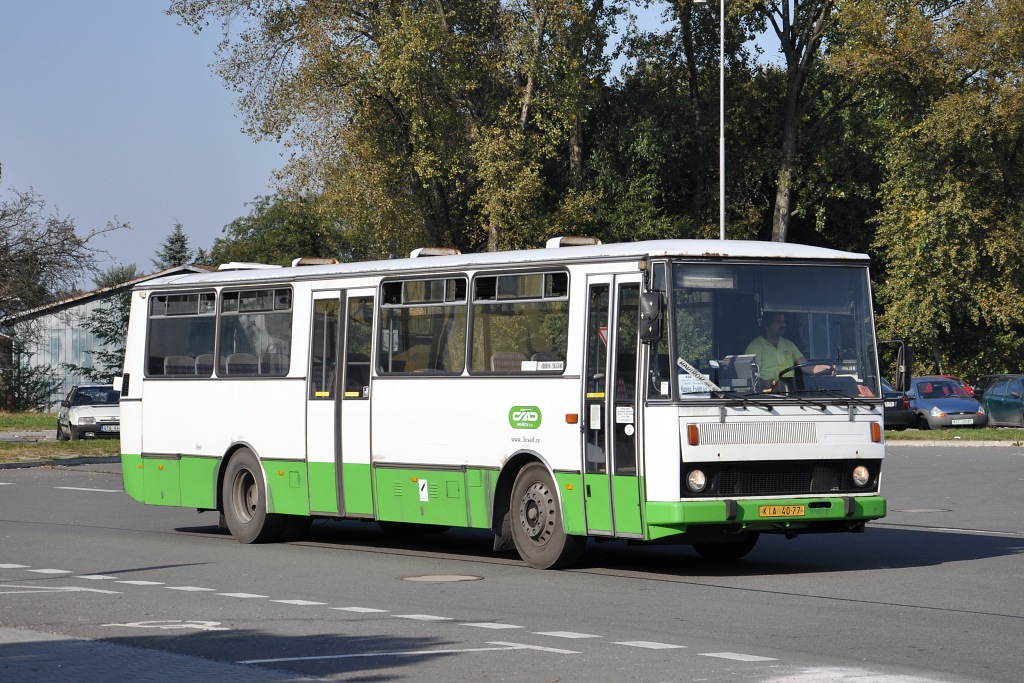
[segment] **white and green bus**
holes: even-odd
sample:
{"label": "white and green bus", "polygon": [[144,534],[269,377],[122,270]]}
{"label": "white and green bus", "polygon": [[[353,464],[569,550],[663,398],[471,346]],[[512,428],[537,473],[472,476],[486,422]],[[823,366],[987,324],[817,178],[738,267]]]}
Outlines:
{"label": "white and green bus", "polygon": [[[436,531],[450,526],[494,530],[496,549],[514,549],[533,568],[565,567],[578,557],[587,538],[688,544],[710,559],[736,559],[750,552],[761,533],[859,532],[887,511],[879,489],[884,452],[883,415],[867,256],[783,243],[682,240],[603,245],[593,240],[556,237],[543,249],[466,255],[450,250],[416,250],[410,258],[345,264],[296,262],[289,268],[229,263],[214,272],[173,276],[140,284],[133,289],[124,371],[115,384],[121,393],[121,447],[125,491],[139,502],[221,512],[221,522],[243,544],[294,539],[316,518],[370,520],[388,529]],[[748,347],[779,314],[785,314],[785,336],[801,353],[796,366],[768,373]]]}

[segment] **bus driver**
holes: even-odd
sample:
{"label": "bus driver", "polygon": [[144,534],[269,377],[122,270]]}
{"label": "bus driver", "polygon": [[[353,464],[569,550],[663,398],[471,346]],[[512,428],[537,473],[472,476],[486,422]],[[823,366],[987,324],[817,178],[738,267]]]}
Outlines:
{"label": "bus driver", "polygon": [[[771,313],[767,312],[762,321],[762,334],[754,339],[748,345],[745,354],[755,354],[761,381],[767,387],[773,386],[778,381],[780,372],[794,366],[805,365],[809,363],[794,343],[783,336],[786,328],[785,315],[780,312]],[[817,373],[828,369],[828,365],[816,365],[810,372]]]}

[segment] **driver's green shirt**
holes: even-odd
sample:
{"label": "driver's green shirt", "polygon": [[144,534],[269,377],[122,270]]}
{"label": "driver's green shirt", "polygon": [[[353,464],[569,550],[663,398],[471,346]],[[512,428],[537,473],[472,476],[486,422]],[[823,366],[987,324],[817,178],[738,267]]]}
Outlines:
{"label": "driver's green shirt", "polygon": [[760,378],[768,380],[777,380],[780,372],[785,369],[797,364],[799,359],[802,355],[794,343],[783,337],[779,339],[777,347],[772,345],[762,336],[758,336],[748,344],[745,354],[756,354]]}

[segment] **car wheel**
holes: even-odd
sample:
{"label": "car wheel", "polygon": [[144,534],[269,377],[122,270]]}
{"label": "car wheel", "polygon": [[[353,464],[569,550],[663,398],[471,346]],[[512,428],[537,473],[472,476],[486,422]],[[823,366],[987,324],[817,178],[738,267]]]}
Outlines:
{"label": "car wheel", "polygon": [[69,439],[72,441],[76,441],[81,438],[81,434],[77,431],[73,427],[69,425]]}
{"label": "car wheel", "polygon": [[58,420],[56,432],[56,437],[57,441],[66,441],[67,439],[61,424]]}

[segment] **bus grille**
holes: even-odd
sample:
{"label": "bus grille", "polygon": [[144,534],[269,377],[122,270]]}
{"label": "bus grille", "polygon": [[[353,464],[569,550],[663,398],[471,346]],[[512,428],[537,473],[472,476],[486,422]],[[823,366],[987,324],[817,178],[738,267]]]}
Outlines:
{"label": "bus grille", "polygon": [[774,423],[754,423],[704,424],[700,425],[701,445],[760,444],[812,444],[818,442],[816,423],[776,422]]}

